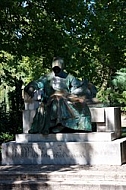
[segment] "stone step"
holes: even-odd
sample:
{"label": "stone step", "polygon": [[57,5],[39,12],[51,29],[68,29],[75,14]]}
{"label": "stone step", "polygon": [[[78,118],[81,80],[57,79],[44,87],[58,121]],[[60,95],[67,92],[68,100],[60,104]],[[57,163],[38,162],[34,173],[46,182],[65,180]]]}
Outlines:
{"label": "stone step", "polygon": [[5,181],[26,181],[28,180],[33,181],[42,180],[44,181],[48,179],[50,181],[52,181],[59,182],[63,180],[66,181],[69,179],[71,181],[78,181],[78,182],[87,180],[88,181],[115,181],[120,182],[118,181],[125,182],[126,182],[126,172],[119,172],[119,173],[112,171],[114,172],[96,171],[92,171],[86,170],[88,171],[78,172],[68,172],[70,171],[64,172],[60,172],[56,171],[56,172],[47,173],[41,172],[42,173],[30,172],[31,173],[23,172],[16,172],[8,173],[4,172],[0,173],[0,182]]}
{"label": "stone step", "polygon": [[0,182],[0,190],[36,190],[57,190],[55,189],[62,190],[67,190],[74,189],[78,190],[82,189],[89,190],[108,190],[125,190],[126,188],[126,182],[110,181],[84,181],[64,180],[58,182],[54,181],[49,181],[48,179],[44,181],[33,181],[29,180],[25,181],[16,181],[16,182],[9,180],[11,181],[6,181]]}
{"label": "stone step", "polygon": [[56,165],[18,165],[0,166],[0,190],[57,190],[55,189],[62,190],[74,190],[74,189],[78,190],[82,189],[87,190],[125,190],[126,188],[126,164],[119,166],[84,166],[74,165],[70,166],[70,165],[66,166]]}

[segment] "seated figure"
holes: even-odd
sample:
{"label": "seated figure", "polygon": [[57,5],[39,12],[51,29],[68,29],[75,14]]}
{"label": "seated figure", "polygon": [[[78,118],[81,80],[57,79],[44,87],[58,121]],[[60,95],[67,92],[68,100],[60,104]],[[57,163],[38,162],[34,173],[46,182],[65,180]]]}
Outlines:
{"label": "seated figure", "polygon": [[40,107],[36,109],[36,113],[33,119],[33,122],[29,131],[29,133],[33,133],[31,134],[38,133],[47,134],[52,133],[63,132],[65,128],[66,131],[70,129],[76,131],[92,131],[91,118],[90,110],[89,109],[85,99],[87,91],[87,88],[84,82],[81,81],[70,74],[64,72],[64,62],[62,58],[58,57],[57,57],[53,59],[52,66],[52,72],[46,75],[35,81],[30,82],[24,89],[25,93],[27,93],[30,98],[33,98],[35,90],[41,90],[41,102]]}

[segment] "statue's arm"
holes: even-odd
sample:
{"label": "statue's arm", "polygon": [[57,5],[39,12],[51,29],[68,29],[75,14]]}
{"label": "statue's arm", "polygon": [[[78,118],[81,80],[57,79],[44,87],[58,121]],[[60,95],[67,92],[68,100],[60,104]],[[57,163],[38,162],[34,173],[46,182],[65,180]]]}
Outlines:
{"label": "statue's arm", "polygon": [[71,94],[78,95],[80,95],[80,92],[81,94],[84,89],[82,87],[83,84],[82,83],[80,80],[71,75],[70,78],[70,90]]}
{"label": "statue's arm", "polygon": [[33,81],[29,83],[25,86],[24,91],[25,92],[32,98],[34,97],[34,94],[35,90],[44,89],[44,82],[43,78],[41,78],[35,81]]}

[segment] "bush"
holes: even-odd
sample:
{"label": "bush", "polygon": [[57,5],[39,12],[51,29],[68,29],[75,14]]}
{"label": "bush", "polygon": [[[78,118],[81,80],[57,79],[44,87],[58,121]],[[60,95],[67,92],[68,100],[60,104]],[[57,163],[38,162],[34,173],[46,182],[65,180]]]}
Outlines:
{"label": "bush", "polygon": [[122,108],[120,109],[124,112],[126,112],[126,68],[123,68],[118,71],[117,71],[115,76],[113,78],[111,82],[110,80],[109,87],[107,88],[105,87],[100,89],[97,95],[98,99],[103,102],[106,106],[118,106]]}
{"label": "bush", "polygon": [[14,140],[14,135],[13,134],[9,134],[9,132],[3,133],[3,131],[0,135],[0,143],[6,142]]}

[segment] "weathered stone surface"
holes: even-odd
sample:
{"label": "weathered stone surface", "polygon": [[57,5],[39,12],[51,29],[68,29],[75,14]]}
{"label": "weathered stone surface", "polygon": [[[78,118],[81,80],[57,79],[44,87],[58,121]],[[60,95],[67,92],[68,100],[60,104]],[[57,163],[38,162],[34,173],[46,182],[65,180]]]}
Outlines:
{"label": "weathered stone surface", "polygon": [[120,165],[125,162],[126,162],[126,152],[125,154],[126,146],[126,138],[122,138],[122,139],[115,140],[110,142],[39,142],[31,143],[33,142],[25,143],[18,143],[14,142],[4,143],[2,145],[2,164],[53,164],[66,165],[64,164],[70,165],[74,164],[85,165]]}
{"label": "weathered stone surface", "polygon": [[106,142],[111,141],[115,139],[116,139],[116,134],[113,132],[90,132],[88,133],[61,133],[45,135],[39,134],[17,134],[16,137],[16,142],[19,143],[36,142],[59,142],[57,141],[64,142],[85,142],[83,141],[90,142],[101,142],[99,141]]}
{"label": "weathered stone surface", "polygon": [[121,136],[121,112],[119,107],[106,107],[105,110],[105,114],[106,122],[105,120],[106,124],[106,131],[113,131],[117,134],[117,138]]}
{"label": "weathered stone surface", "polygon": [[39,106],[39,102],[37,101],[36,101],[29,103],[25,102],[25,110],[34,110],[38,108]]}
{"label": "weathered stone surface", "polygon": [[104,121],[104,123],[100,122],[98,123],[97,124],[97,132],[106,132],[106,125]]}
{"label": "weathered stone surface", "polygon": [[72,181],[64,180],[63,182],[63,178],[60,182],[50,181],[48,179],[46,180],[31,181],[29,180],[25,181],[21,181],[15,182],[9,181],[9,182],[5,184],[6,183],[1,183],[0,185],[0,189],[3,190],[7,189],[8,190],[32,190],[30,189],[35,190],[54,190],[58,189],[63,190],[74,190],[72,189],[81,190],[125,190],[126,188],[126,183],[124,182],[116,182],[106,181],[107,182],[99,181],[92,181],[94,182],[89,181],[85,181],[85,180],[80,182],[78,181]]}
{"label": "weathered stone surface", "polygon": [[[119,138],[121,135],[121,112],[119,107],[105,107],[103,108],[90,108],[92,117],[92,122],[96,122],[97,126],[97,131],[100,132],[114,132],[116,134],[116,138]],[[104,117],[104,121],[103,119]]]}
{"label": "weathered stone surface", "polygon": [[24,110],[23,113],[23,133],[28,133],[29,130],[33,121],[33,118],[35,115],[36,110]]}
{"label": "weathered stone surface", "polygon": [[94,108],[89,108],[91,112],[91,121],[94,122],[105,122],[105,115],[104,108],[96,108],[92,107]]}
{"label": "weathered stone surface", "polygon": [[86,180],[80,182],[72,181],[73,180],[69,181],[68,180],[64,181],[62,180],[59,182],[51,181],[47,180],[33,181],[28,180],[26,181],[22,181],[14,182],[10,181],[6,184],[2,183],[1,185],[0,183],[0,189],[3,190],[7,189],[8,190],[32,190],[30,189],[35,190],[57,190],[55,189],[64,190],[74,190],[72,189],[81,190],[125,190],[126,188],[126,183],[124,182],[110,182],[112,181],[103,182],[95,181],[97,182],[84,181]]}
{"label": "weathered stone surface", "polygon": [[74,190],[74,189],[78,190],[82,189],[87,190],[106,190],[104,189],[110,190],[114,189],[115,190],[125,190],[126,188],[126,164],[119,166],[111,166],[113,165],[107,166],[101,165],[97,166],[93,166],[85,165],[87,166],[71,165],[16,165],[4,166],[0,166],[0,190],[54,190],[58,189],[67,190]]}

